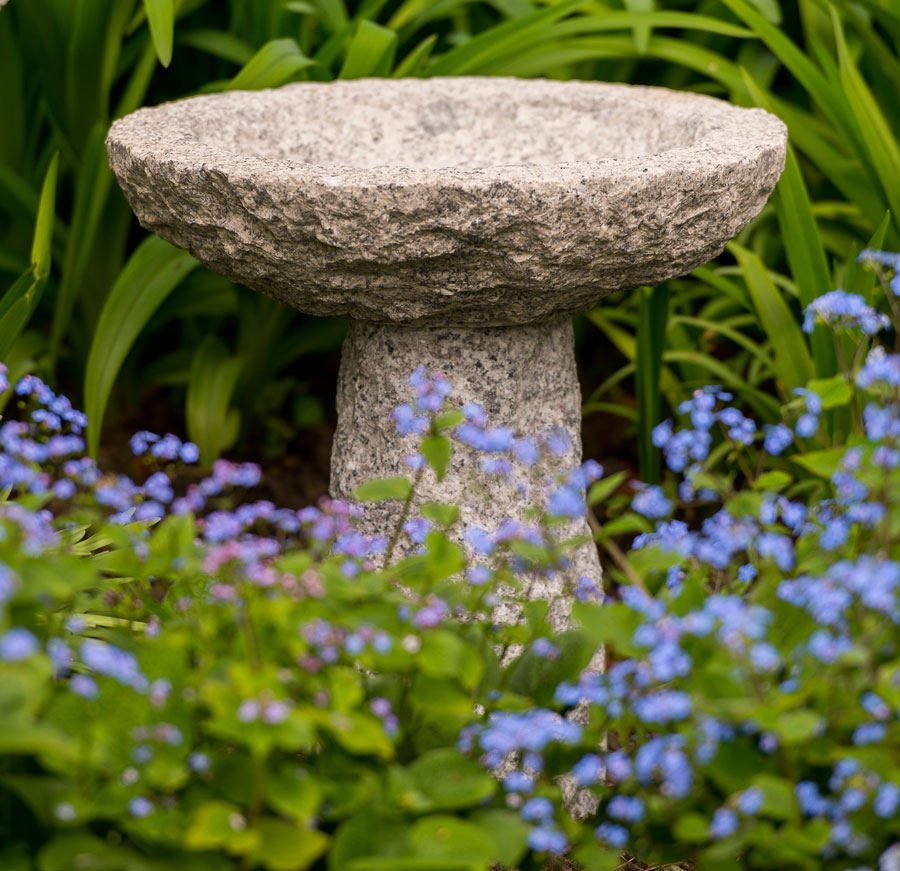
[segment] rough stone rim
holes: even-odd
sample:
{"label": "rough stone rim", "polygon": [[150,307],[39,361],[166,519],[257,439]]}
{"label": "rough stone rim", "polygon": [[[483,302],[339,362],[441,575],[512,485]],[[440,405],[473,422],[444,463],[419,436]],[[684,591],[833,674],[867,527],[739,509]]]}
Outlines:
{"label": "rough stone rim", "polygon": [[[754,160],[761,152],[784,146],[787,130],[779,119],[764,110],[739,107],[713,97],[659,87],[579,81],[560,81],[501,77],[438,77],[431,79],[365,79],[327,82],[302,82],[259,91],[234,91],[196,96],[141,109],[113,123],[106,142],[111,151],[121,149],[140,162],[154,160],[188,171],[226,171],[234,181],[276,175],[281,184],[319,184],[329,187],[364,188],[385,185],[396,187],[485,187],[504,183],[522,187],[557,186],[574,177],[621,181],[625,177],[692,169],[711,164],[732,165]],[[554,163],[532,163],[478,167],[416,168],[395,164],[365,168],[334,164],[310,164],[288,159],[260,157],[201,142],[190,127],[192,110],[202,102],[207,110],[210,103],[241,102],[249,93],[262,100],[271,93],[314,88],[352,89],[378,82],[378,87],[423,88],[501,86],[549,93],[561,87],[570,95],[577,89],[621,96],[626,91],[641,99],[658,97],[661,105],[694,102],[704,115],[704,129],[695,143],[641,156]]]}

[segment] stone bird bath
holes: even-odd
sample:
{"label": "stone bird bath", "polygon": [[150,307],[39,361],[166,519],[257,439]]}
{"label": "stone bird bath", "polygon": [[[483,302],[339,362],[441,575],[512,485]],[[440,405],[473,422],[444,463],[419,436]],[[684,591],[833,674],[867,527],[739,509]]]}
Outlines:
{"label": "stone bird bath", "polygon": [[[719,254],[728,240],[759,213],[783,169],[787,133],[779,120],[761,110],[738,108],[708,97],[653,88],[594,83],[486,78],[439,78],[292,84],[276,90],[200,96],[136,112],[112,125],[107,144],[111,165],[142,226],[190,252],[211,269],[307,313],[350,317],[337,392],[338,424],[332,456],[331,495],[345,498],[366,478],[401,475],[412,443],[394,433],[388,412],[412,397],[406,379],[422,363],[452,380],[455,401],[481,401],[492,425],[507,425],[519,436],[562,426],[570,434],[571,450],[555,460],[561,470],[580,461],[580,398],[570,316],[591,307],[608,293],[681,276]],[[452,470],[441,484],[426,475],[420,496],[459,503],[463,521],[494,529],[505,517],[523,518],[525,505],[508,482],[485,480],[474,456],[458,450]],[[364,531],[384,533],[399,512],[398,502],[369,510]],[[595,547],[586,546],[574,558],[577,572],[599,577]],[[555,597],[559,588],[532,589],[532,595]]]}

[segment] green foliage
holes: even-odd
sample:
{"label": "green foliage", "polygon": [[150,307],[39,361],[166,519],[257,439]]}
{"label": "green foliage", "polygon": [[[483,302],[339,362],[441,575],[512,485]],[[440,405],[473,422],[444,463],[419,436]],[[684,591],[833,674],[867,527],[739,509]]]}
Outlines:
{"label": "green foliage", "polygon": [[[810,353],[817,378],[836,373],[835,351],[821,329],[811,339],[811,353],[792,330],[789,315],[828,285],[841,283],[848,254],[873,240],[876,247],[899,241],[900,139],[896,110],[900,65],[895,46],[900,20],[890,4],[855,5],[844,0],[801,3],[784,11],[772,1],[723,0],[707,4],[626,2],[620,8],[572,0],[561,2],[431,3],[409,0],[393,4],[336,2],[120,0],[31,0],[9,4],[0,20],[0,78],[4,83],[4,135],[0,144],[0,271],[13,280],[29,269],[31,236],[51,155],[58,151],[60,190],[55,217],[43,210],[42,236],[51,233],[54,266],[40,287],[20,278],[14,296],[28,296],[4,332],[6,345],[17,339],[51,376],[62,369],[82,382],[94,405],[92,443],[96,447],[104,406],[118,376],[127,389],[118,401],[136,404],[143,391],[157,385],[180,388],[188,385],[197,338],[213,333],[227,338],[250,292],[217,279],[218,294],[196,302],[196,284],[183,277],[170,288],[174,300],[123,340],[115,333],[141,286],[127,266],[141,239],[106,164],[104,138],[111,119],[149,103],[215,89],[276,87],[287,82],[373,75],[538,75],[646,83],[705,91],[740,104],[765,106],[786,121],[792,146],[772,207],[740,237],[739,270],[726,261],[669,284],[671,317],[641,305],[641,294],[629,294],[593,322],[622,349],[625,334],[638,338],[620,373],[597,387],[585,411],[613,412],[638,423],[641,468],[650,479],[657,464],[648,434],[665,408],[657,408],[657,380],[664,403],[673,408],[688,387],[726,374],[747,405],[763,416],[776,412],[761,394],[770,382],[783,391],[806,380]],[[264,371],[287,389],[258,390],[259,370],[247,365],[238,375],[233,401],[245,436],[251,421],[269,419],[285,396],[303,389],[283,380],[300,354],[336,349],[339,331],[317,349],[293,350],[304,320],[265,299],[253,303],[265,317],[282,321]],[[89,356],[119,345],[108,386],[102,384]],[[620,386],[634,373],[639,409],[621,400]],[[210,409],[209,430],[220,425]]]}

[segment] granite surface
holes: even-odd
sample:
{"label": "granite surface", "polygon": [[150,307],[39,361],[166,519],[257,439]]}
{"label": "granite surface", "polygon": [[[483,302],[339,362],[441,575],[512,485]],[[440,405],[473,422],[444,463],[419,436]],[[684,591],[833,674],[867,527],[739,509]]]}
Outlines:
{"label": "granite surface", "polygon": [[136,112],[112,124],[107,143],[112,169],[143,226],[192,253],[212,269],[301,310],[318,315],[345,315],[362,320],[445,326],[525,324],[586,309],[612,290],[655,283],[687,272],[711,259],[763,207],[784,165],[786,133],[781,121],[761,110],[739,108],[705,96],[637,86],[475,77],[298,83],[275,90],[204,95]]}
{"label": "granite surface", "polygon": [[[581,394],[576,374],[571,321],[558,320],[529,326],[484,329],[424,328],[353,322],[343,348],[337,396],[338,424],[333,445],[331,495],[348,498],[357,486],[372,477],[392,477],[409,473],[403,458],[416,451],[417,437],[399,437],[390,419],[392,408],[415,397],[406,381],[415,367],[425,365],[448,378],[453,385],[452,404],[480,401],[492,426],[507,425],[517,436],[538,435],[561,426],[569,435],[571,449],[561,457],[547,457],[534,467],[517,466],[511,479],[487,475],[479,468],[480,453],[454,440],[454,455],[447,475],[439,484],[430,468],[424,474],[414,504],[437,500],[460,506],[460,524],[454,532],[460,541],[463,527],[476,524],[492,532],[507,518],[528,522],[527,511],[536,502],[543,504],[547,480],[581,462]],[[571,600],[565,586],[584,574],[599,582],[600,568],[595,545],[591,542],[575,551],[572,568],[549,579],[532,579],[526,594],[551,602],[551,623],[562,629]],[[359,528],[368,534],[390,535],[400,516],[402,503],[396,501],[369,504]],[[590,533],[585,520],[564,527],[564,537]],[[510,602],[499,619],[514,620],[514,605]]]}

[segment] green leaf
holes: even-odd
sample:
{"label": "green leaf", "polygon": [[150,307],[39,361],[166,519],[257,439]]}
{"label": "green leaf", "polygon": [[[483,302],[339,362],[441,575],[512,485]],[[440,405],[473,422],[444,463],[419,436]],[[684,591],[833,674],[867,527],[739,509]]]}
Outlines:
{"label": "green leaf", "polygon": [[24,329],[38,305],[47,284],[47,278],[36,278],[33,268],[28,268],[7,291],[0,302],[0,359],[6,359],[12,347]]}
{"label": "green leaf", "polygon": [[527,838],[531,827],[514,811],[490,808],[477,811],[469,816],[468,820],[484,831],[494,841],[494,854],[491,860],[502,868],[517,868],[527,850]]}
{"label": "green leaf", "polygon": [[620,871],[622,867],[622,856],[619,850],[604,849],[594,840],[590,839],[576,849],[574,859],[578,868],[584,871]]}
{"label": "green leaf", "polygon": [[55,206],[59,161],[59,153],[55,152],[44,177],[39,203],[31,251],[31,261],[36,279],[40,279],[49,276],[51,264],[51,245],[55,212]]}
{"label": "green leaf", "polygon": [[640,617],[622,603],[605,604],[576,602],[573,606],[572,615],[583,627],[586,635],[596,644],[608,644],[620,655],[630,655],[633,650],[632,637],[640,621]]}
{"label": "green leaf", "polygon": [[832,6],[831,13],[839,62],[840,79],[850,107],[859,126],[867,155],[883,188],[895,218],[900,215],[900,144],[874,96],[853,61],[843,31],[837,12]]}
{"label": "green leaf", "polygon": [[772,346],[777,366],[777,375],[788,388],[803,386],[813,377],[813,367],[804,336],[784,298],[769,276],[764,265],[758,255],[732,242],[730,248],[737,258],[762,326]]}
{"label": "green leaf", "polygon": [[709,834],[710,820],[698,813],[689,813],[681,816],[676,820],[673,826],[673,833],[678,840],[687,844],[700,844],[709,841]]}
{"label": "green leaf", "polygon": [[138,335],[159,306],[189,272],[199,265],[189,254],[155,237],[150,237],[141,244],[127,262],[106,299],[94,335],[88,359],[85,380],[85,410],[88,417],[88,444],[91,455],[96,456],[104,414],[112,387],[119,370]]}
{"label": "green leaf", "polygon": [[174,33],[175,5],[174,0],[143,0],[151,36],[155,50],[160,62],[164,67],[168,67],[172,58]]}
{"label": "green leaf", "polygon": [[229,448],[237,434],[236,428],[229,418],[229,408],[242,368],[242,359],[231,356],[223,342],[214,335],[209,335],[201,343],[195,352],[189,378],[185,409],[188,437],[199,446],[201,464],[208,469],[224,449]]}
{"label": "green leaf", "polygon": [[753,483],[753,489],[758,491],[773,492],[779,492],[789,485],[793,480],[793,476],[786,472],[779,470],[770,470],[760,475]]}
{"label": "green leaf", "polygon": [[221,849],[233,854],[249,854],[256,850],[260,843],[260,834],[258,830],[247,828],[240,809],[237,805],[222,801],[208,801],[193,810],[190,823],[184,835],[184,846],[194,850],[216,850]]}
{"label": "green leaf", "polygon": [[[639,414],[638,422],[639,436],[639,466],[642,480],[651,484],[659,484],[660,474],[661,452],[652,443],[652,433],[660,418],[660,379],[669,310],[669,287],[665,284],[652,288],[642,288],[636,344],[635,373]],[[636,30],[635,39],[640,43],[639,34]]]}
{"label": "green leaf", "polygon": [[459,508],[452,504],[437,502],[430,502],[421,506],[420,513],[422,516],[443,527],[450,527],[455,524],[459,517]]}
{"label": "green leaf", "polygon": [[822,409],[827,410],[843,406],[849,404],[853,395],[853,390],[842,373],[826,379],[818,379],[808,382],[807,387],[822,399]]}
{"label": "green leaf", "polygon": [[839,467],[846,449],[842,447],[812,451],[790,457],[791,461],[798,464],[812,474],[829,480]]}
{"label": "green leaf", "polygon": [[492,839],[479,827],[456,817],[447,815],[435,815],[420,819],[410,828],[410,839],[411,853],[418,858],[451,860],[463,864],[468,863],[479,868],[485,868],[494,857],[495,847]]}
{"label": "green leaf", "polygon": [[359,501],[395,500],[406,500],[411,494],[412,486],[410,481],[404,477],[372,479],[358,486],[353,492],[352,497]]}
{"label": "green leaf", "polygon": [[774,730],[785,745],[791,745],[803,743],[815,737],[821,733],[824,724],[821,716],[812,710],[800,709],[781,714],[774,726]]}
{"label": "green leaf", "polygon": [[425,67],[438,38],[437,34],[430,34],[408,53],[404,59],[397,65],[392,74],[396,78],[417,77]]}
{"label": "green leaf", "polygon": [[288,767],[277,775],[267,779],[265,799],[268,805],[281,814],[290,817],[298,823],[303,824],[317,813],[322,802],[323,792],[319,782],[304,768]]}
{"label": "green leaf", "polygon": [[98,123],[91,130],[86,142],[75,185],[73,212],[70,224],[70,232],[62,268],[62,275],[54,309],[51,339],[51,355],[54,359],[58,353],[60,344],[70,325],[72,312],[78,292],[82,289],[90,255],[94,247],[99,226],[112,184],[112,176],[105,144],[108,123]]}
{"label": "green leaf", "polygon": [[382,857],[394,859],[407,852],[408,831],[405,819],[401,817],[386,817],[374,810],[346,819],[337,829],[328,858],[329,871],[348,871],[353,861],[368,857]]}
{"label": "green leaf", "polygon": [[476,806],[496,791],[496,782],[475,762],[452,748],[444,748],[427,752],[406,768],[417,789],[430,799],[435,810],[453,810]]}
{"label": "green leaf", "polygon": [[756,776],[752,784],[759,788],[763,795],[763,803],[761,814],[772,818],[789,820],[799,818],[799,811],[792,784],[789,780],[765,773]]}
{"label": "green leaf", "polygon": [[235,35],[226,31],[209,29],[205,30],[201,29],[178,35],[178,42],[198,49],[221,59],[243,66],[251,61],[254,54],[253,48],[246,42]]}
{"label": "green leaf", "polygon": [[288,38],[270,40],[263,45],[227,86],[227,90],[255,90],[278,87],[291,79],[300,71],[316,63],[303,54],[295,40]]}
{"label": "green leaf", "polygon": [[443,435],[428,435],[421,442],[420,451],[434,471],[438,482],[442,481],[448,468],[452,453],[452,445],[450,439]]}
{"label": "green leaf", "polygon": [[271,871],[302,871],[325,852],[330,841],[328,835],[314,829],[304,829],[282,821],[273,819],[262,819],[258,827],[260,842],[251,857]]}
{"label": "green leaf", "polygon": [[339,74],[340,79],[355,79],[372,76],[377,77],[387,76],[392,68],[397,46],[397,34],[390,30],[367,19],[361,19],[348,47],[346,56]]}
{"label": "green leaf", "polygon": [[605,501],[615,492],[626,478],[629,473],[621,471],[593,483],[589,489],[587,496],[587,505],[592,506]]}

